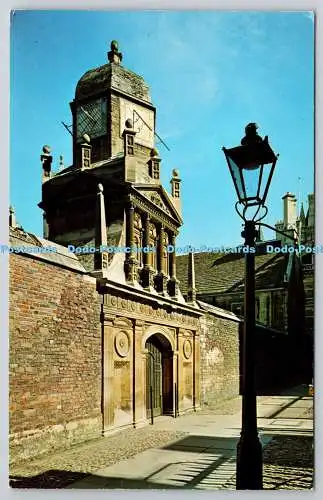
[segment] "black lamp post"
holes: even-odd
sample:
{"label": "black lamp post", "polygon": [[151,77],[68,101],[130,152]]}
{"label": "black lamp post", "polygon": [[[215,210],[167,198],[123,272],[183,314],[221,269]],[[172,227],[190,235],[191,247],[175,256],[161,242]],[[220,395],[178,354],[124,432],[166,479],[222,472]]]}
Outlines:
{"label": "black lamp post", "polygon": [[[262,489],[262,447],[258,436],[255,379],[254,374],[255,368],[255,268],[254,253],[248,252],[245,256],[244,322],[242,356],[243,375],[242,380],[242,426],[240,439],[237,446],[237,462],[236,489],[242,490],[247,489],[253,490]],[[246,136],[241,140],[241,145],[230,149],[223,148],[238,197],[235,210],[244,221],[244,229],[242,233],[247,247],[255,247],[255,243],[257,234],[256,225],[267,213],[265,202],[268,191],[278,156],[274,153],[269,145],[267,135],[263,140],[257,133],[258,126],[254,123],[249,123],[245,129]],[[247,212],[250,207],[255,207],[253,216],[247,220]],[[262,216],[257,216],[262,207],[265,211]],[[239,204],[242,208],[242,213],[238,208]]]}

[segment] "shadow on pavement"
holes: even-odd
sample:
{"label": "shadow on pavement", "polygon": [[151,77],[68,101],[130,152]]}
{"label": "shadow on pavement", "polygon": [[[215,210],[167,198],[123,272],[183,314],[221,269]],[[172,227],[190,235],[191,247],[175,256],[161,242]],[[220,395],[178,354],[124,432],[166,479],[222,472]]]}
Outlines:
{"label": "shadow on pavement", "polygon": [[26,488],[49,489],[63,488],[67,486],[88,476],[89,475],[85,473],[60,470],[48,470],[48,471],[38,474],[34,476],[27,476],[13,475],[9,476],[9,486],[13,488]]}
{"label": "shadow on pavement", "polygon": [[173,443],[172,443],[160,448],[166,450],[183,451],[200,452],[209,453],[215,450],[218,450],[223,453],[232,455],[232,451],[236,451],[236,447],[239,437],[219,437],[200,435],[189,435]]}
{"label": "shadow on pavement", "polygon": [[[13,488],[55,489],[59,488],[94,489],[191,489],[235,490],[235,477],[236,446],[238,438],[190,435],[176,442],[160,448],[162,454],[164,450],[178,452],[198,453],[197,457],[192,454],[192,459],[184,459],[178,455],[174,455],[174,459],[166,462],[145,477],[138,479],[134,477],[112,477],[105,475],[58,470],[49,470],[31,477],[15,476],[10,476],[9,484]],[[264,471],[264,489],[308,489],[312,488],[314,459],[313,444],[313,438],[308,436],[280,435],[274,435],[271,441],[264,449],[263,457]]]}

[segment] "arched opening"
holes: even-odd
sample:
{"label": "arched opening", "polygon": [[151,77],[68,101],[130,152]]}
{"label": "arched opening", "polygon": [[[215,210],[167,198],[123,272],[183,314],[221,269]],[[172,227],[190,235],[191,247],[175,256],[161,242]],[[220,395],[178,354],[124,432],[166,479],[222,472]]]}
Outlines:
{"label": "arched opening", "polygon": [[147,418],[151,418],[152,411],[154,417],[164,414],[173,414],[173,353],[171,345],[168,339],[160,333],[156,333],[147,339],[145,346],[147,350],[146,373],[146,398]]}

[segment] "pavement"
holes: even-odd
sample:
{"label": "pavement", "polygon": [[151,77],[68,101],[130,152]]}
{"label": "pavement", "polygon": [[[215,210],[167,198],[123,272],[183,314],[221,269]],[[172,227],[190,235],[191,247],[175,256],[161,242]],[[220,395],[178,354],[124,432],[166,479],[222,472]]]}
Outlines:
{"label": "pavement", "polygon": [[[240,435],[241,423],[241,412],[239,407],[239,411],[218,413],[205,412],[188,414],[176,419],[164,416],[156,418],[153,428],[155,432],[171,432],[177,435],[176,439],[164,445],[150,448],[111,465],[99,468],[82,479],[66,486],[75,489],[194,489],[200,490],[219,489],[235,489],[236,446]],[[262,396],[257,398],[258,424],[259,436],[264,449],[264,489],[311,489],[313,485],[313,398],[306,395],[303,386],[280,396]],[[186,433],[179,438],[178,433]]]}

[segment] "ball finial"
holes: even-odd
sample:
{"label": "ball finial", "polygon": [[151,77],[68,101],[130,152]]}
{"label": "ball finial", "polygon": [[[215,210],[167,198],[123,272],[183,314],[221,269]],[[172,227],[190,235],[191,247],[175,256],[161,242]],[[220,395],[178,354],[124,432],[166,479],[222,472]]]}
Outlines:
{"label": "ball finial", "polygon": [[82,137],[85,143],[90,144],[91,140],[90,136],[89,135],[85,133]]}
{"label": "ball finial", "polygon": [[159,155],[158,150],[156,148],[152,148],[150,152],[150,156],[153,157],[158,157]]}
{"label": "ball finial", "polygon": [[119,45],[117,41],[116,40],[112,40],[110,44],[110,46],[111,50],[108,53],[108,59],[110,63],[119,64],[121,63],[122,59],[122,54],[119,50]]}
{"label": "ball finial", "polygon": [[125,122],[126,129],[127,128],[132,129],[133,127],[133,123],[131,119],[129,117]]}
{"label": "ball finial", "polygon": [[51,150],[51,147],[48,145],[44,145],[42,149],[43,153],[46,154],[50,154]]}
{"label": "ball finial", "polygon": [[99,193],[103,193],[103,186],[100,182],[98,185],[98,189]]}
{"label": "ball finial", "polygon": [[111,50],[114,51],[118,51],[118,41],[114,40],[112,40],[110,46]]}

